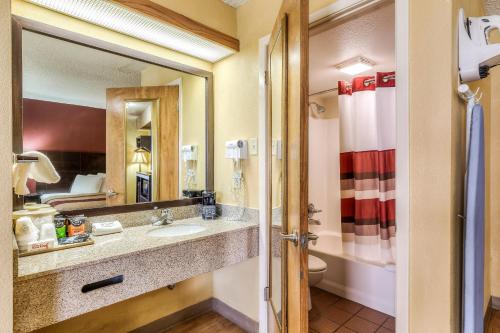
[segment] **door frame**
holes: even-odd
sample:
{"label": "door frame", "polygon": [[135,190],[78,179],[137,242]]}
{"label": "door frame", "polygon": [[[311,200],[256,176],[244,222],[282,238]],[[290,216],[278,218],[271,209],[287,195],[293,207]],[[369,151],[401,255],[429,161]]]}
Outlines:
{"label": "door frame", "polygon": [[[409,0],[394,0],[396,22],[395,26],[396,52],[397,93],[396,97],[397,117],[396,170],[396,191],[397,195],[396,216],[398,223],[398,229],[396,237],[397,247],[396,286],[396,332],[407,333],[409,329],[409,311],[410,305],[409,282],[409,251],[410,247],[409,220],[409,95]],[[267,89],[265,81],[265,72],[267,68],[267,51],[270,35],[268,35],[259,39],[259,151],[261,152],[259,162],[259,218],[260,222],[259,241],[259,269],[259,283],[262,293],[259,297],[259,333],[268,333],[269,318],[268,303],[266,295],[266,289],[269,283],[268,278],[268,263],[269,240],[267,206],[268,177],[266,168],[268,164],[266,140],[267,126]],[[385,0],[339,0],[334,3],[310,14],[310,27],[316,27],[315,22],[324,21],[328,17],[332,19],[343,19],[359,11],[381,3]]]}

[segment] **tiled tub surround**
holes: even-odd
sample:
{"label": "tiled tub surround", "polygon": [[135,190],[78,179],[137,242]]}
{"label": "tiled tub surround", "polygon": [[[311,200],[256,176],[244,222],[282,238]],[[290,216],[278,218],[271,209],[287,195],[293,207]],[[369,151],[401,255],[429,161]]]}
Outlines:
{"label": "tiled tub surround", "polygon": [[[153,290],[188,279],[195,276],[237,263],[258,255],[258,222],[252,219],[244,222],[221,219],[208,222],[198,217],[175,221],[174,224],[193,224],[205,226],[207,229],[199,233],[186,236],[158,238],[147,236],[146,232],[158,227],[147,225],[125,228],[123,233],[97,237],[94,245],[20,258],[18,262],[18,276],[15,283],[15,297],[14,312],[15,332],[28,332]],[[80,291],[84,285],[118,275],[125,275],[122,283],[95,290],[85,294]]]}

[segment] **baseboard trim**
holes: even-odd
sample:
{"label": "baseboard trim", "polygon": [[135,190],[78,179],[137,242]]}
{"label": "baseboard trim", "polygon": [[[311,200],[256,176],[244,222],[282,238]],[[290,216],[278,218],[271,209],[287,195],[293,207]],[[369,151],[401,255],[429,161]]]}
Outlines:
{"label": "baseboard trim", "polygon": [[183,321],[199,316],[208,312],[213,311],[227,319],[247,332],[252,333],[259,333],[259,326],[258,322],[252,319],[216,298],[211,298],[188,307],[179,311],[166,316],[148,324],[131,331],[131,333],[160,333]]}
{"label": "baseboard trim", "polygon": [[259,323],[242,313],[236,310],[220,300],[213,297],[212,302],[212,310],[220,315],[224,317],[247,332],[252,333],[259,333]]}
{"label": "baseboard trim", "polygon": [[483,322],[484,331],[486,332],[492,315],[493,313],[493,305],[492,307],[493,301],[493,297],[490,297],[486,311],[484,315],[484,324]]}
{"label": "baseboard trim", "polygon": [[492,309],[496,310],[500,310],[500,297],[491,296],[490,302]]}

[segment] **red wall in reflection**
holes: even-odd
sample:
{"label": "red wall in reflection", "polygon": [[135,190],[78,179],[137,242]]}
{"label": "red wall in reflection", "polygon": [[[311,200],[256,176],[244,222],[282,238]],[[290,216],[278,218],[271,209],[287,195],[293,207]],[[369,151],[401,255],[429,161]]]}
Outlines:
{"label": "red wall in reflection", "polygon": [[34,150],[54,151],[77,152],[93,152],[106,153],[106,110],[97,108],[29,99],[23,99],[23,147],[25,151]]}

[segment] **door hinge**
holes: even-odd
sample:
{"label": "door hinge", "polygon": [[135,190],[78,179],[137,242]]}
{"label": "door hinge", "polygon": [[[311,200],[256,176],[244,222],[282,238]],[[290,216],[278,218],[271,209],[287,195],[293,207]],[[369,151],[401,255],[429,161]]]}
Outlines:
{"label": "door hinge", "polygon": [[269,301],[270,299],[270,289],[269,287],[265,287],[264,290],[264,299],[265,301]]}
{"label": "door hinge", "polygon": [[265,85],[268,85],[269,83],[269,73],[266,69],[265,74]]}

